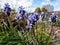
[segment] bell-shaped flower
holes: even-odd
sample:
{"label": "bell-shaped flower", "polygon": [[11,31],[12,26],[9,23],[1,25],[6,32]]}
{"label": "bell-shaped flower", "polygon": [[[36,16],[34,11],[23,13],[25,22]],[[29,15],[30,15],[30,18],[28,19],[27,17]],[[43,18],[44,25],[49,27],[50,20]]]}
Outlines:
{"label": "bell-shaped flower", "polygon": [[29,31],[30,30],[30,26],[28,25],[26,25],[26,30]]}
{"label": "bell-shaped flower", "polygon": [[18,11],[24,10],[23,9],[23,7],[21,5],[18,9]]}
{"label": "bell-shaped flower", "polygon": [[27,19],[28,18],[28,14],[26,13],[22,16]]}
{"label": "bell-shaped flower", "polygon": [[19,13],[17,14],[16,15],[15,19],[18,20],[20,20],[22,18],[20,14]]}

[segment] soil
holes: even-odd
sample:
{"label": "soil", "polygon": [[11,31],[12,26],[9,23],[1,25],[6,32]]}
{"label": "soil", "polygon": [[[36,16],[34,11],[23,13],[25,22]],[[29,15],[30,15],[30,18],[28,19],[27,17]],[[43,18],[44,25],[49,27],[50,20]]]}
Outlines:
{"label": "soil", "polygon": [[[60,45],[60,26],[53,26],[55,37],[58,37],[54,39],[56,42],[53,44],[58,45],[59,44]],[[46,28],[50,30],[51,28],[51,26],[46,26]],[[57,44],[54,44],[56,43],[57,41]]]}

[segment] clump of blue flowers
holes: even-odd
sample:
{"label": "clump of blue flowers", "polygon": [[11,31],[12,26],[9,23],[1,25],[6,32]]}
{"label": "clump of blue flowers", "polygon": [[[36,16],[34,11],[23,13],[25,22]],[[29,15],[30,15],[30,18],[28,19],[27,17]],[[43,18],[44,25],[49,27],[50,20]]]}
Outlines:
{"label": "clump of blue flowers", "polygon": [[33,13],[35,14],[30,14],[28,17],[28,21],[30,25],[35,25],[35,21],[36,23],[39,18],[38,15],[38,13]]}
{"label": "clump of blue flowers", "polygon": [[9,16],[11,12],[11,9],[9,3],[6,3],[4,9],[5,16]]}
{"label": "clump of blue flowers", "polygon": [[35,24],[39,18],[38,15],[38,13],[31,13],[28,17],[28,23],[29,27],[32,27],[34,24],[35,26]]}
{"label": "clump of blue flowers", "polygon": [[26,12],[22,6],[18,8],[18,13],[16,15],[15,19],[18,20],[22,19],[23,18],[27,18],[27,16]]}

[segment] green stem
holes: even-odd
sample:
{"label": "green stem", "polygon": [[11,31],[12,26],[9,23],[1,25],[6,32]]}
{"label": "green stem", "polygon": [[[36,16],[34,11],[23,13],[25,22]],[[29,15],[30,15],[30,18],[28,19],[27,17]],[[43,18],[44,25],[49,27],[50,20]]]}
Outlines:
{"label": "green stem", "polygon": [[[50,32],[50,33],[47,39],[46,38],[46,42],[45,45],[47,45],[51,35],[51,31]],[[51,30],[53,29],[53,24],[51,24]]]}

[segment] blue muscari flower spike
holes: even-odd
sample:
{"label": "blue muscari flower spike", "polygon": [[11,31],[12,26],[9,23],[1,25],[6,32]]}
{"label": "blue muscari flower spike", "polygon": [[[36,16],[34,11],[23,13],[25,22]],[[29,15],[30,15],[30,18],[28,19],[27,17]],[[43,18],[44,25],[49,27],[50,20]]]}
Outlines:
{"label": "blue muscari flower spike", "polygon": [[52,22],[54,22],[52,23],[56,22],[56,16],[53,12],[51,16],[50,15],[51,21]]}
{"label": "blue muscari flower spike", "polygon": [[43,18],[45,16],[44,12],[41,12],[41,17]]}
{"label": "blue muscari flower spike", "polygon": [[11,11],[11,8],[10,8],[8,3],[6,3],[4,9],[5,16],[9,16]]}
{"label": "blue muscari flower spike", "polygon": [[25,13],[25,11],[23,7],[21,7],[23,6],[19,7],[19,12],[21,15],[22,17]]}
{"label": "blue muscari flower spike", "polygon": [[29,24],[35,25],[35,21],[36,22],[38,18],[38,14],[36,13],[32,14],[30,14],[28,18],[29,22]]}
{"label": "blue muscari flower spike", "polygon": [[33,23],[33,19],[31,18],[33,18],[33,14],[30,14],[28,17],[29,24],[32,24]]}
{"label": "blue muscari flower spike", "polygon": [[38,19],[38,13],[34,13],[32,17],[32,19],[33,23],[31,24],[35,25],[35,21],[36,23]]}
{"label": "blue muscari flower spike", "polygon": [[33,22],[36,22],[37,20],[35,15],[33,15],[32,18]]}
{"label": "blue muscari flower spike", "polygon": [[34,13],[34,17],[36,20],[37,21],[39,19],[38,14],[39,13]]}
{"label": "blue muscari flower spike", "polygon": [[40,17],[41,15],[41,19],[43,22],[45,15],[45,13],[43,12],[42,11]]}

